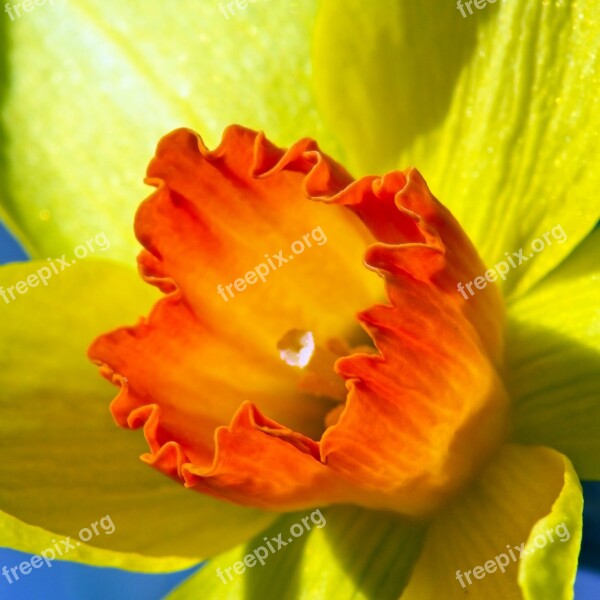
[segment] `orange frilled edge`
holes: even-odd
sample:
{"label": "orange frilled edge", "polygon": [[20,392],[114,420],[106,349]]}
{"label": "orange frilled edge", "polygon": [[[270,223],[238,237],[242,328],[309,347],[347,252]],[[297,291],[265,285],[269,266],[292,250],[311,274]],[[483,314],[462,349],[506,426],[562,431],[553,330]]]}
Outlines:
{"label": "orange frilled edge", "polygon": [[[134,229],[145,248],[138,259],[142,277],[166,294],[140,323],[98,337],[88,352],[105,377],[122,388],[110,409],[119,426],[143,429],[150,450],[142,460],[194,490],[240,504],[285,511],[335,503],[352,503],[414,515],[430,513],[464,486],[504,438],[508,398],[498,374],[503,350],[503,303],[493,284],[466,300],[457,290],[457,282],[469,282],[486,271],[473,246],[451,214],[434,198],[416,169],[355,180],[338,164],[318,150],[316,142],[304,138],[285,151],[274,146],[260,133],[231,125],[216,150],[209,151],[196,133],[181,128],[161,139],[146,180],[158,190],[140,206]],[[348,397],[336,423],[324,429],[324,418],[333,405],[298,392],[299,374],[279,359],[275,344],[285,331],[295,328],[314,332],[322,340],[348,336],[358,321],[374,341],[378,354],[355,353],[337,360],[335,370],[346,382]],[[328,243],[316,244],[269,274],[269,279],[227,298],[216,292],[217,286],[241,278],[250,267],[318,227]]]}

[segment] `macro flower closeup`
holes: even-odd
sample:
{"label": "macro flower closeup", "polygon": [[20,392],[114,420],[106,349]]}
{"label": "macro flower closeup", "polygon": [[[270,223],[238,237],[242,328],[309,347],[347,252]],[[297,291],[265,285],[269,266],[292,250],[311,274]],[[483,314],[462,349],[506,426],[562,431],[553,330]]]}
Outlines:
{"label": "macro flower closeup", "polygon": [[597,548],[593,494],[600,476],[600,323],[598,174],[600,11],[591,1],[442,3],[383,0],[368,6],[358,0],[161,4],[54,0],[30,8],[11,4],[4,23],[0,218],[31,259],[1,265],[0,429],[6,457],[0,464],[0,546],[16,551],[0,561],[0,597],[63,597],[55,578],[39,592],[32,590],[68,562],[154,575],[189,569],[175,591],[149,591],[92,583],[92,572],[70,583],[72,598],[273,599],[451,600],[457,598],[572,599],[577,570]]}
{"label": "macro flower closeup", "polygon": [[[355,180],[307,139],[283,152],[259,134],[236,126],[228,129],[220,146],[211,153],[191,131],[179,130],[162,140],[146,180],[159,189],[137,212],[136,232],[147,248],[138,259],[144,278],[169,294],[138,327],[119,330],[99,339],[90,350],[91,358],[102,365],[103,375],[122,386],[111,412],[120,426],[143,427],[151,451],[143,460],[194,489],[241,504],[276,510],[291,510],[344,502],[417,516],[429,513],[457,491],[505,437],[509,397],[498,375],[503,353],[503,305],[495,287],[469,304],[455,291],[458,279],[470,280],[486,269],[457,223],[432,196],[417,170]],[[279,269],[265,283],[227,300],[216,293],[220,280],[235,280],[255,254],[260,264]],[[327,234],[326,246],[305,254],[291,254],[261,263],[264,249],[283,247],[316,227]],[[355,352],[349,342],[361,336],[354,315],[362,308],[360,320],[380,353]],[[280,358],[280,350],[292,352],[310,334],[312,352],[300,367]],[[390,304],[367,305],[383,296],[386,286]],[[361,264],[364,253],[367,266],[382,276],[379,280]]]}

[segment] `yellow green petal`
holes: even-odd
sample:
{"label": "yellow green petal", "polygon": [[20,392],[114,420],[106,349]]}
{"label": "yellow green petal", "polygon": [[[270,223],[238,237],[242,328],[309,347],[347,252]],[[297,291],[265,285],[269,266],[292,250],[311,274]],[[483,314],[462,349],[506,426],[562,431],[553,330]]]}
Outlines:
{"label": "yellow green petal", "polygon": [[[198,560],[173,556],[152,557],[134,553],[118,552],[106,549],[102,549],[83,543],[77,545],[76,538],[68,540],[59,533],[48,531],[36,526],[30,525],[0,510],[0,546],[48,557],[51,565],[53,554],[47,550],[54,551],[54,555],[61,559],[55,549],[57,544],[60,551],[70,548],[62,559],[84,564],[115,568],[146,573],[163,573],[186,569],[194,565]],[[97,529],[102,533],[102,527],[97,523]],[[71,550],[70,545],[76,545]],[[109,525],[108,519],[104,524]],[[107,525],[106,529],[111,530]]]}
{"label": "yellow green petal", "polygon": [[[593,228],[600,213],[597,190],[600,185],[600,171],[589,166],[600,162],[600,147],[596,141],[600,126],[600,99],[597,93],[600,66],[596,58],[600,51],[600,5],[594,0],[575,0],[568,2],[498,2],[463,18],[454,3],[431,0],[416,2],[389,0],[367,3],[358,0],[325,0],[317,22],[314,53],[315,85],[320,108],[351,158],[351,164],[359,173],[415,165],[423,173],[434,193],[451,209],[476,244],[486,264],[492,266],[523,248],[527,261],[511,271],[503,285],[507,292],[522,293],[556,266]],[[565,230],[567,242],[548,246],[529,260],[530,244],[559,224]]]}
{"label": "yellow green petal", "polygon": [[[570,600],[573,596],[573,586],[577,570],[578,556],[576,549],[580,547],[582,536],[582,522],[583,500],[581,486],[571,463],[563,457],[565,466],[564,475],[564,486],[549,515],[539,521],[532,530],[525,546],[526,555],[521,563],[519,573],[519,581],[525,600],[537,600],[541,598],[547,598],[555,600]],[[558,542],[548,543],[548,530],[559,533]],[[543,552],[539,547],[544,546]],[[545,544],[542,538],[546,538]]]}
{"label": "yellow green petal", "polygon": [[[313,600],[317,598],[351,598],[355,600],[377,600],[397,599],[409,578],[412,566],[420,550],[424,529],[422,525],[411,524],[390,513],[380,513],[352,507],[335,507],[327,509],[287,515],[247,544],[222,555],[212,561],[169,596],[169,600],[243,600],[249,598],[275,598],[301,600]],[[264,566],[252,559],[248,555],[263,557]],[[277,539],[279,535],[286,546],[280,548]]]}
{"label": "yellow green petal", "polygon": [[[534,598],[561,600],[572,597],[572,588],[581,539],[582,507],[581,487],[568,460],[554,450],[541,447],[514,446],[505,446],[466,492],[436,518],[429,529],[424,548],[402,600],[459,600],[468,597],[496,600],[529,598],[530,589],[542,589],[546,592]],[[521,559],[519,547],[523,544],[525,552],[530,552],[536,536],[543,532],[547,537],[545,546],[535,550],[535,554]],[[564,562],[559,569],[551,569],[558,555]],[[539,567],[541,575],[532,577],[533,567]],[[567,532],[560,536],[563,521]],[[545,532],[552,528],[551,535]]]}
{"label": "yellow green petal", "polygon": [[332,143],[315,109],[310,84],[310,37],[317,1],[254,3],[227,20],[219,9],[219,2],[154,2],[150,8],[146,0],[72,0],[40,8],[10,23],[9,84],[3,123],[7,135],[8,195],[0,199],[5,209],[26,236],[38,257],[54,256],[104,230],[113,242],[111,257],[131,261],[139,247],[130,230],[134,211],[150,190],[141,183],[158,139],[175,127],[186,126],[199,130],[211,147],[217,144],[226,125],[236,122],[268,132],[270,139],[284,145],[309,134],[331,149]]}
{"label": "yellow green petal", "polygon": [[[461,20],[453,3],[425,0],[417,3],[404,0],[382,0],[368,4],[357,0],[323,0],[316,24],[313,52],[315,91],[319,108],[338,136],[348,156],[349,166],[360,174],[384,172],[398,167],[398,159],[401,152],[415,145],[430,130],[437,129],[446,117],[453,91],[463,68],[475,52],[477,29],[492,16],[492,12],[481,13],[482,19]],[[420,169],[425,165],[415,164]]]}
{"label": "yellow green petal", "polygon": [[[221,552],[250,538],[274,520],[274,515],[223,503],[190,491],[143,464],[138,457],[148,449],[141,433],[119,429],[112,420],[108,408],[115,389],[101,378],[86,357],[86,348],[97,333],[137,319],[146,312],[157,292],[141,282],[135,271],[109,262],[87,260],[78,262],[48,279],[46,286],[25,287],[17,283],[49,264],[44,261],[15,264],[0,268],[0,290],[10,299],[9,288],[16,285],[26,292],[21,296],[14,288],[15,299],[7,303],[0,299],[0,437],[9,459],[0,461],[0,509],[24,522],[61,535],[76,536],[79,531],[109,514],[116,528],[114,533],[94,536],[89,544],[123,552],[135,552],[150,556],[174,556],[199,559]],[[0,544],[32,552],[40,552],[38,537],[1,530]],[[105,564],[101,554],[96,564]]]}
{"label": "yellow green petal", "polygon": [[509,342],[508,367],[510,392],[515,402],[515,438],[524,443],[548,445],[566,454],[571,459],[581,479],[600,479],[600,315],[600,266],[597,261],[600,254],[600,228],[580,245],[569,259],[525,296],[509,304]]}

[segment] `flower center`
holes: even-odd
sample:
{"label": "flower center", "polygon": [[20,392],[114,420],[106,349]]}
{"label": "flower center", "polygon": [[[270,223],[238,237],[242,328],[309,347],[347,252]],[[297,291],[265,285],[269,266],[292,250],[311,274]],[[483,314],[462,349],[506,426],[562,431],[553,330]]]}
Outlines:
{"label": "flower center", "polygon": [[279,341],[277,345],[281,359],[289,365],[300,369],[302,374],[298,383],[298,389],[306,393],[338,402],[345,402],[347,392],[343,378],[335,372],[335,362],[341,357],[351,353],[345,344],[337,340],[328,340],[323,347],[315,343],[313,332],[296,329],[291,329]]}
{"label": "flower center", "polygon": [[345,406],[348,392],[345,381],[338,373],[335,367],[336,361],[341,358],[359,352],[371,354],[376,350],[371,346],[350,347],[346,342],[338,338],[327,339],[322,346],[315,342],[315,337],[312,332],[298,329],[291,329],[284,334],[277,344],[277,348],[281,359],[290,366],[299,369],[302,373],[297,385],[299,390],[310,395],[326,399],[335,403],[333,409],[329,411],[325,417],[325,425],[329,427],[336,424]]}

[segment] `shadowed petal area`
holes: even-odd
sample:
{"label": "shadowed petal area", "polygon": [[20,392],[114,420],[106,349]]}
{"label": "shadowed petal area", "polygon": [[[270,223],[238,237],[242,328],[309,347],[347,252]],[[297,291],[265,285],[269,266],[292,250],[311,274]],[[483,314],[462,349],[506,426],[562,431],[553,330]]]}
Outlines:
{"label": "shadowed petal area", "polygon": [[[119,425],[143,429],[151,451],[142,460],[199,491],[244,504],[283,511],[346,501],[418,516],[431,511],[472,477],[504,435],[507,397],[497,374],[503,351],[503,304],[492,284],[466,300],[456,288],[486,271],[459,225],[432,195],[416,169],[353,181],[343,168],[321,153],[313,140],[303,139],[286,151],[275,147],[260,134],[234,125],[225,131],[221,145],[212,152],[189,130],[178,130],[161,140],[146,180],[158,189],[137,211],[136,233],[146,249],[138,257],[142,276],[167,294],[140,324],[99,337],[89,351],[107,378],[122,387],[111,408]],[[377,345],[379,355],[366,352],[358,321]],[[312,357],[296,361],[292,354],[299,351],[307,339]],[[244,272],[262,272],[266,275],[251,283]],[[344,379],[351,393],[345,403]],[[389,304],[379,304],[387,290]]]}
{"label": "shadowed petal area", "polygon": [[526,295],[509,305],[510,322],[509,335],[511,351],[506,360],[510,364],[508,386],[515,403],[515,439],[522,443],[544,445],[555,448],[569,457],[582,480],[600,480],[600,307],[600,263],[596,260],[600,253],[600,228],[597,228],[561,266]]}
{"label": "shadowed petal area", "polygon": [[[411,574],[414,562],[419,556],[426,527],[397,515],[349,506],[337,506],[311,512],[298,512],[284,515],[271,527],[252,540],[212,559],[207,567],[199,570],[168,596],[166,600],[277,598],[310,600],[315,599],[398,600]],[[260,567],[246,569],[241,577],[231,571],[231,565],[243,560],[244,556],[280,534],[287,546],[268,557]],[[311,528],[290,544],[290,529],[297,530],[303,518]],[[315,526],[307,517],[314,518],[321,514],[323,519]],[[231,578],[226,575],[226,568],[230,568]]]}

